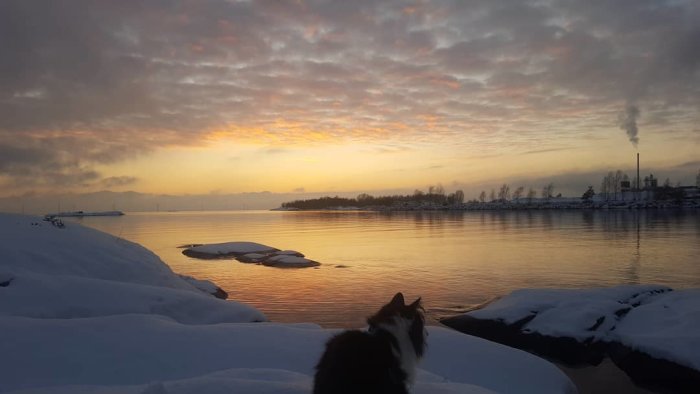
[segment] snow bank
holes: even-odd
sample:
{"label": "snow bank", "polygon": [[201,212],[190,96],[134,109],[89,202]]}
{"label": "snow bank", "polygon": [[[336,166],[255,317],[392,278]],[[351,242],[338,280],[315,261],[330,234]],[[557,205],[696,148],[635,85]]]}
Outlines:
{"label": "snow bank", "polygon": [[614,333],[613,339],[627,346],[650,355],[656,358],[668,360],[700,371],[700,289],[691,289],[687,290],[678,290],[665,294],[660,295],[630,311],[618,325]]}
{"label": "snow bank", "polygon": [[253,308],[239,303],[221,300],[205,294],[163,287],[135,284],[63,275],[27,274],[18,275],[7,287],[0,288],[0,316],[21,316],[48,319],[68,319],[138,313],[163,315],[186,324],[207,324],[223,322],[246,322],[266,320],[265,315]]}
{"label": "snow bank", "polygon": [[208,280],[203,280],[194,278],[186,275],[178,274],[179,277],[187,282],[204,293],[213,295],[218,298],[223,299],[228,299],[228,294],[214,283]]}
{"label": "snow bank", "polygon": [[189,279],[190,284],[176,274],[154,254],[141,246],[74,223],[58,228],[31,216],[0,214],[0,278],[8,278],[5,286],[0,286],[0,316],[20,316],[40,318],[66,319],[138,313],[163,315],[183,323],[194,324],[205,324],[223,322],[246,322],[266,320],[265,316],[254,308],[235,302],[222,301],[204,293],[211,293],[212,282]]}
{"label": "snow bank", "polygon": [[[177,393],[220,392],[206,389],[218,371],[223,371],[217,380],[232,380],[224,386],[230,390],[236,378],[246,379],[254,373],[260,385],[252,381],[246,390],[238,389],[229,392],[266,393],[277,387],[283,392],[308,392],[316,363],[328,338],[337,331],[322,329],[312,324],[232,323],[209,325],[185,325],[161,316],[135,315],[122,315],[83,319],[33,319],[21,317],[0,318],[0,378],[3,383],[0,391],[47,387],[46,392],[57,392],[54,388],[67,385],[88,386],[142,386],[132,392],[138,392],[154,382],[164,382],[165,392],[179,385],[185,388],[172,391]],[[426,393],[446,392],[481,393],[490,390],[503,393],[561,393],[574,392],[569,379],[553,365],[530,354],[438,327],[429,327],[429,347],[418,377],[417,392]]]}
{"label": "snow bank", "polygon": [[49,275],[68,275],[122,282],[165,287],[190,291],[198,291],[177,276],[159,257],[142,246],[111,235],[76,224],[71,223],[62,228],[58,228],[36,217],[10,214],[0,214],[0,271],[6,274],[37,273]]}
{"label": "snow bank", "polygon": [[[127,386],[78,386],[74,385],[11,391],[15,394],[184,394],[196,393],[219,394],[309,394],[312,389],[312,378],[306,375],[284,370],[266,369],[229,369],[189,379],[185,379],[141,385]],[[495,392],[481,387],[465,384],[444,382],[440,378],[424,372],[419,378],[427,380],[418,382],[413,390],[414,394],[494,394]]]}

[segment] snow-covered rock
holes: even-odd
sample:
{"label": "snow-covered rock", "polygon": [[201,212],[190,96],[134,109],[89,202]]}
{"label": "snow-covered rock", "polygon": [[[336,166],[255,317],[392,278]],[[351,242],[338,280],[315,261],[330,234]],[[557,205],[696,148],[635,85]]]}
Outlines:
{"label": "snow-covered rock", "polygon": [[208,280],[197,279],[190,276],[179,274],[179,277],[189,283],[196,288],[203,292],[224,300],[228,298],[228,293],[226,292],[214,283]]}
{"label": "snow-covered rock", "polygon": [[236,259],[241,262],[248,263],[258,263],[269,256],[270,255],[258,253],[249,253],[241,256],[237,256]]}
{"label": "snow-covered rock", "polygon": [[480,309],[461,315],[445,319],[443,323],[460,331],[512,346],[533,351],[539,354],[555,358],[570,364],[587,363],[597,365],[604,358],[610,333],[616,326],[620,318],[645,299],[669,291],[665,286],[647,285],[649,286],[622,286],[607,288],[583,289],[527,289],[517,290]]}
{"label": "snow-covered rock", "polygon": [[253,242],[224,242],[226,243],[205,244],[184,249],[182,253],[190,257],[208,259],[233,257],[253,253],[261,253],[266,254],[278,251],[278,249],[265,245]]}
{"label": "snow-covered rock", "polygon": [[206,294],[216,287],[213,283],[192,278],[185,280],[176,274],[154,254],[139,245],[72,223],[60,229],[30,216],[0,214],[0,278],[8,278],[6,286],[0,286],[0,316],[21,316],[38,318],[67,319],[139,313],[163,315],[186,324],[206,324],[222,322],[249,322],[267,320],[263,314],[254,308],[240,303],[223,301]]}
{"label": "snow-covered rock", "polygon": [[297,251],[293,250],[282,250],[272,253],[275,255],[287,255],[301,257],[305,257],[305,255]]}
{"label": "snow-covered rock", "polygon": [[445,324],[464,332],[558,359],[573,364],[586,362],[596,364],[609,355],[613,361],[636,382],[694,393],[700,385],[700,294],[700,288],[675,291],[663,286],[619,286],[610,288],[578,290],[529,289],[516,291],[478,310],[443,320]]}
{"label": "snow-covered rock", "polygon": [[192,324],[208,324],[224,322],[239,322],[266,321],[265,316],[254,308],[240,303],[221,300],[205,294],[162,287],[134,284],[64,275],[47,275],[26,273],[17,276],[10,286],[0,289],[0,316],[21,316],[48,319],[68,319],[138,313],[163,315],[181,323]]}
{"label": "snow-covered rock", "polygon": [[610,348],[609,353],[614,362],[636,381],[693,392],[700,386],[700,288],[675,291],[657,296],[632,309],[617,326],[611,337],[613,344]]}
{"label": "snow-covered rock", "polygon": [[320,263],[306,258],[290,255],[276,255],[262,260],[262,264],[268,266],[278,267],[285,268],[298,268],[319,266]]}
{"label": "snow-covered rock", "polygon": [[294,250],[281,250],[265,245],[253,242],[225,242],[227,243],[210,244],[206,244],[185,248],[182,253],[190,257],[206,259],[223,258],[234,258],[239,261],[245,263],[255,263],[273,267],[292,268],[302,268],[320,266],[319,262],[305,258],[304,254]]}
{"label": "snow-covered rock", "polygon": [[24,273],[39,273],[49,275],[66,275],[122,282],[165,287],[190,291],[199,291],[179,277],[155,254],[138,244],[92,229],[73,223],[67,224],[62,228],[58,228],[36,217],[10,214],[0,214],[0,271],[10,275],[18,275]]}

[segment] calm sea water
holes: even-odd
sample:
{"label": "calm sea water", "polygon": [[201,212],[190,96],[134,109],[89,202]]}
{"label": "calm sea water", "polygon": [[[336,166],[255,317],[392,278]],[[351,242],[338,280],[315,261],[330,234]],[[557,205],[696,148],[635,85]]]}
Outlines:
{"label": "calm sea water", "polygon": [[[429,316],[434,319],[470,308],[519,288],[530,287],[578,288],[625,284],[656,283],[678,288],[700,286],[700,213],[673,211],[571,211],[379,213],[369,212],[300,212],[228,211],[215,212],[130,213],[122,217],[90,217],[76,220],[86,225],[141,244],[154,251],[177,272],[214,281],[228,292],[230,298],[254,305],[274,321],[287,322],[312,321],[327,327],[359,327],[364,325],[364,319],[400,290],[410,299],[422,296]],[[197,260],[181,255],[181,244],[224,242],[228,241],[254,241],[282,249],[294,249],[323,264],[320,268],[282,269],[240,263],[234,260]]]}

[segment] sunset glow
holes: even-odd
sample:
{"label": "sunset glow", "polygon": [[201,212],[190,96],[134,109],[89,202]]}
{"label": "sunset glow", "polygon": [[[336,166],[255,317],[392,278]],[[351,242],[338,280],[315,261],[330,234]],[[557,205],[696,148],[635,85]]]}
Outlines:
{"label": "sunset glow", "polygon": [[[309,1],[285,2],[250,1],[177,2],[140,5],[119,2],[53,3],[11,1],[0,4],[0,197],[108,191],[165,194],[250,193],[347,193],[407,191],[442,183],[448,190],[463,189],[469,198],[502,182],[536,186],[551,179],[563,193],[578,194],[613,169],[632,170],[639,150],[645,172],[691,185],[700,166],[700,62],[698,58],[700,6],[694,1],[655,1],[590,3],[585,2],[397,1],[359,2]],[[620,117],[629,106],[637,107],[638,147],[620,126]]]}

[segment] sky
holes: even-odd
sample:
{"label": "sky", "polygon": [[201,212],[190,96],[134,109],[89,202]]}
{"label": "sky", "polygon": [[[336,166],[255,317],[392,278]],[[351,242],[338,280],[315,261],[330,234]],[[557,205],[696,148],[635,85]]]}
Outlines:
{"label": "sky", "polygon": [[64,1],[7,0],[0,2],[0,197],[133,191],[146,194],[335,193],[410,191],[441,183],[448,192],[462,188],[470,199],[481,190],[504,183],[538,187],[549,179],[564,192],[581,193],[612,169],[632,172],[640,151],[643,172],[693,184],[700,164],[700,2],[691,0],[379,1]]}

